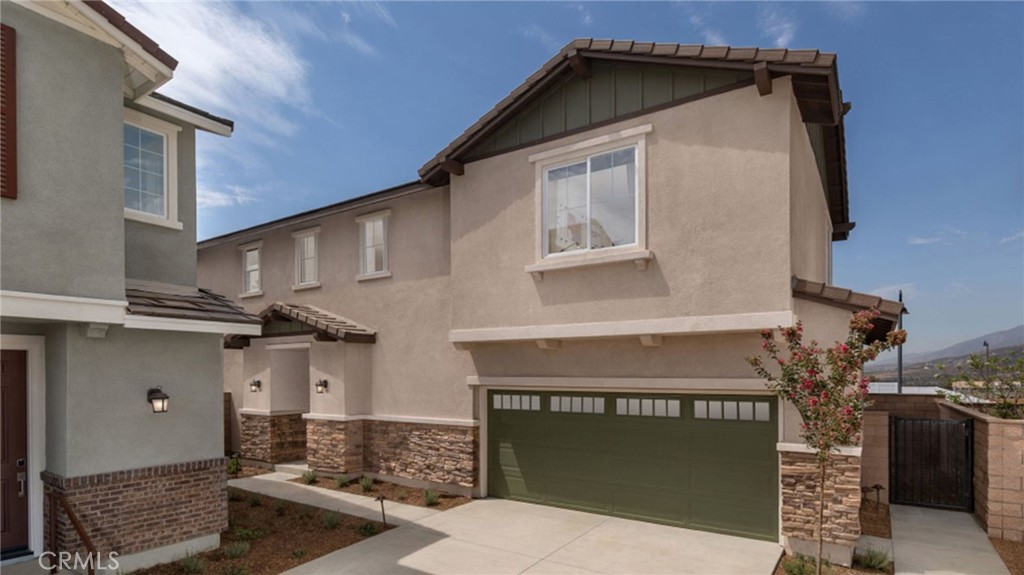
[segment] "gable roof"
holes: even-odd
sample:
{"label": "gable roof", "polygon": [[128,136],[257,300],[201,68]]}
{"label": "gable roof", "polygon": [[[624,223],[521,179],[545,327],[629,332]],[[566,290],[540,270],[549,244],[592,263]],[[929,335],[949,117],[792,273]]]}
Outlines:
{"label": "gable roof", "polygon": [[118,30],[141,47],[147,53],[172,70],[177,67],[178,61],[160,47],[158,43],[133,25],[121,14],[107,3],[101,0],[83,0],[83,4],[102,17]]}
{"label": "gable roof", "polygon": [[[312,332],[317,341],[341,341],[353,343],[376,343],[376,331],[366,326],[333,313],[311,305],[286,303],[278,301],[272,304],[261,312],[258,319],[263,325],[263,335],[254,337],[269,337],[308,334]],[[227,335],[223,346],[228,349],[240,349],[249,345],[251,337],[242,335]],[[290,321],[301,325],[302,331],[285,329],[277,330],[267,329],[276,322],[285,324],[286,329]]]}
{"label": "gable roof", "polygon": [[260,324],[262,320],[250,314],[227,298],[205,289],[199,288],[133,280],[126,280],[127,314],[132,315],[189,320],[249,324]]}
{"label": "gable roof", "polygon": [[592,39],[574,39],[507,96],[419,169],[420,180],[435,185],[444,185],[453,173],[461,173],[461,165],[474,146],[501,127],[505,121],[531,104],[559,80],[570,74],[587,75],[589,59],[754,72],[768,78],[789,75],[794,77],[793,87],[804,123],[822,125],[825,171],[825,191],[834,231],[833,240],[845,240],[854,225],[849,218],[843,117],[849,106],[843,103],[839,87],[836,55],[813,50],[769,49]]}

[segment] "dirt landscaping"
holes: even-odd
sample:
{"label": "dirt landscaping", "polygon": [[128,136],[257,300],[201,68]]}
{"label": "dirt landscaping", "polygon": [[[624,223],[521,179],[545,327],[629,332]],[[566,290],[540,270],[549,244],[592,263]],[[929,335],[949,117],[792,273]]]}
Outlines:
{"label": "dirt landscaping", "polygon": [[274,575],[382,532],[384,528],[381,523],[269,497],[234,488],[229,488],[229,529],[221,534],[220,548],[173,562],[134,572],[144,575]]}
{"label": "dirt landscaping", "polygon": [[1004,563],[1005,563],[1011,575],[1024,575],[1024,543],[1011,541],[1003,539],[990,538],[990,540]]}
{"label": "dirt landscaping", "polygon": [[229,480],[252,477],[272,473],[274,469],[256,466],[243,465],[238,473],[233,475],[229,474],[228,477]]}
{"label": "dirt landscaping", "polygon": [[860,512],[861,530],[863,535],[866,535],[888,539],[892,539],[890,511],[887,504],[863,499],[861,503]]}
{"label": "dirt landscaping", "polygon": [[427,502],[427,490],[423,489],[404,486],[389,482],[377,480],[373,481],[369,491],[364,490],[359,476],[351,479],[341,487],[337,479],[328,477],[317,477],[313,483],[308,483],[304,477],[299,477],[289,481],[301,484],[314,486],[374,498],[383,494],[386,500],[411,505],[439,510],[447,510],[472,501],[469,497],[454,495],[432,490],[435,499],[431,502]]}
{"label": "dirt landscaping", "polygon": [[[813,575],[815,572],[815,558],[810,558],[805,559],[802,564],[794,560],[792,555],[784,555],[776,569],[773,575]],[[855,562],[854,566],[850,567],[846,567],[834,565],[827,565],[823,566],[823,574],[828,575],[893,575],[894,571],[892,562],[890,562],[887,570],[878,570],[859,565]],[[791,571],[785,570],[788,564]]]}

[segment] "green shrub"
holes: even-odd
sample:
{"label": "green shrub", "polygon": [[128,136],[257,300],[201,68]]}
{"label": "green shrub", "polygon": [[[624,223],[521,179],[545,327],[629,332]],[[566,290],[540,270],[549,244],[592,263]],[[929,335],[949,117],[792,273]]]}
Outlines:
{"label": "green shrub", "polygon": [[179,565],[184,573],[191,575],[204,574],[206,567],[205,561],[198,556],[189,554],[179,561]]}
{"label": "green shrub", "polygon": [[[816,575],[816,562],[815,558],[804,555],[797,554],[792,556],[786,556],[782,561],[782,566],[786,575]],[[829,574],[828,563],[823,560],[823,573]]]}
{"label": "green shrub", "polygon": [[334,512],[329,512],[324,514],[322,522],[325,529],[331,530],[336,528],[341,522],[341,518],[339,514]]}
{"label": "green shrub", "polygon": [[236,457],[232,457],[227,463],[226,470],[228,475],[237,476],[240,471],[242,467],[241,464],[240,459]]}
{"label": "green shrub", "polygon": [[439,503],[440,499],[440,495],[438,492],[428,489],[424,490],[424,501],[426,506],[431,507],[435,506]]}
{"label": "green shrub", "polygon": [[236,538],[243,541],[254,541],[260,539],[264,535],[262,531],[258,529],[252,529],[241,527],[236,527],[233,532]]}
{"label": "green shrub", "polygon": [[282,500],[278,500],[275,504],[274,509],[276,516],[281,517],[285,515],[289,507],[288,502]]}
{"label": "green shrub", "polygon": [[855,565],[879,571],[886,571],[890,563],[890,558],[887,552],[883,550],[872,548],[868,548],[860,553],[855,554],[854,559]]}
{"label": "green shrub", "polygon": [[317,481],[317,474],[315,470],[308,470],[302,474],[302,478],[305,484],[310,485],[314,485]]}
{"label": "green shrub", "polygon": [[258,507],[262,506],[262,500],[260,496],[254,494],[249,497],[248,502],[251,507]]}
{"label": "green shrub", "polygon": [[367,476],[362,476],[359,481],[360,486],[363,492],[369,492],[372,490],[374,482],[373,479]]}
{"label": "green shrub", "polygon": [[244,498],[244,493],[240,490],[232,488],[228,488],[228,497],[229,501],[242,501]]}
{"label": "green shrub", "polygon": [[297,549],[292,551],[291,556],[294,558],[298,559],[303,557],[308,553],[303,549]]}
{"label": "green shrub", "polygon": [[223,550],[225,557],[232,559],[236,559],[245,555],[250,549],[250,544],[244,541],[240,541],[229,544]]}
{"label": "green shrub", "polygon": [[351,480],[347,475],[343,474],[336,477],[335,482],[336,480],[336,485],[339,489],[347,486],[351,481]]}
{"label": "green shrub", "polygon": [[238,565],[228,565],[224,571],[224,575],[248,575],[248,571],[245,567]]}
{"label": "green shrub", "polygon": [[365,537],[370,537],[379,534],[379,528],[373,523],[365,523],[357,529],[358,534]]}

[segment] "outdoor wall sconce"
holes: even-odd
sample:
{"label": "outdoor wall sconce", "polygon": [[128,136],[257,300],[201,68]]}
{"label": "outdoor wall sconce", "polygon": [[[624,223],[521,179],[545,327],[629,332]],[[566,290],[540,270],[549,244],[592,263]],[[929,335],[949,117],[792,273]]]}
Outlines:
{"label": "outdoor wall sconce", "polygon": [[328,382],[325,378],[321,380],[318,380],[315,384],[316,393],[321,394],[325,393],[328,387]]}
{"label": "outdoor wall sconce", "polygon": [[250,391],[254,393],[259,392],[261,389],[261,385],[262,385],[261,381],[257,379],[258,380],[252,380],[250,383]]}
{"label": "outdoor wall sconce", "polygon": [[169,395],[162,391],[162,387],[159,386],[155,388],[149,389],[147,393],[147,401],[151,404],[154,413],[164,413],[168,411]]}

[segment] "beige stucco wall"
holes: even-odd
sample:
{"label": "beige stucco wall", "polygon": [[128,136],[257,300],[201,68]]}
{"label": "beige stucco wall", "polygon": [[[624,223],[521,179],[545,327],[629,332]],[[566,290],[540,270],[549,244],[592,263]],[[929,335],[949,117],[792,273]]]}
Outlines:
{"label": "beige stucco wall", "polygon": [[[465,175],[452,177],[452,285],[457,305],[452,322],[456,329],[637,319],[787,310],[790,298],[789,165],[792,92],[788,79],[776,80],[774,94],[762,98],[752,86],[465,165]],[[646,137],[647,237],[656,258],[646,271],[638,271],[632,262],[590,268],[547,272],[539,283],[523,268],[536,262],[536,228],[535,169],[528,156],[648,123],[654,128]]]}
{"label": "beige stucco wall", "polygon": [[[467,419],[472,417],[472,402],[465,378],[473,373],[469,355],[454,349],[447,338],[452,312],[449,257],[449,189],[438,188],[379,203],[369,208],[335,214],[313,223],[284,228],[199,250],[199,284],[236,299],[241,289],[241,255],[237,246],[262,239],[263,296],[238,300],[247,310],[258,313],[275,301],[314,305],[378,330],[376,344],[351,344],[351,348],[366,345],[362,369],[374,374],[368,397],[359,398],[365,414]],[[357,216],[389,208],[389,246],[391,277],[360,282],[355,279],[360,267]],[[291,233],[319,224],[319,266],[320,288],[294,292],[294,240]],[[254,339],[251,347],[245,350],[244,380],[268,378],[265,354],[259,351],[262,342]],[[245,408],[273,409],[264,393],[246,394]],[[348,362],[356,369],[355,358]],[[336,353],[344,353],[339,343]]]}
{"label": "beige stucco wall", "polygon": [[831,276],[832,226],[825,195],[813,150],[794,98],[791,102],[790,119],[790,196],[791,256],[792,274],[807,280],[831,283]]}

